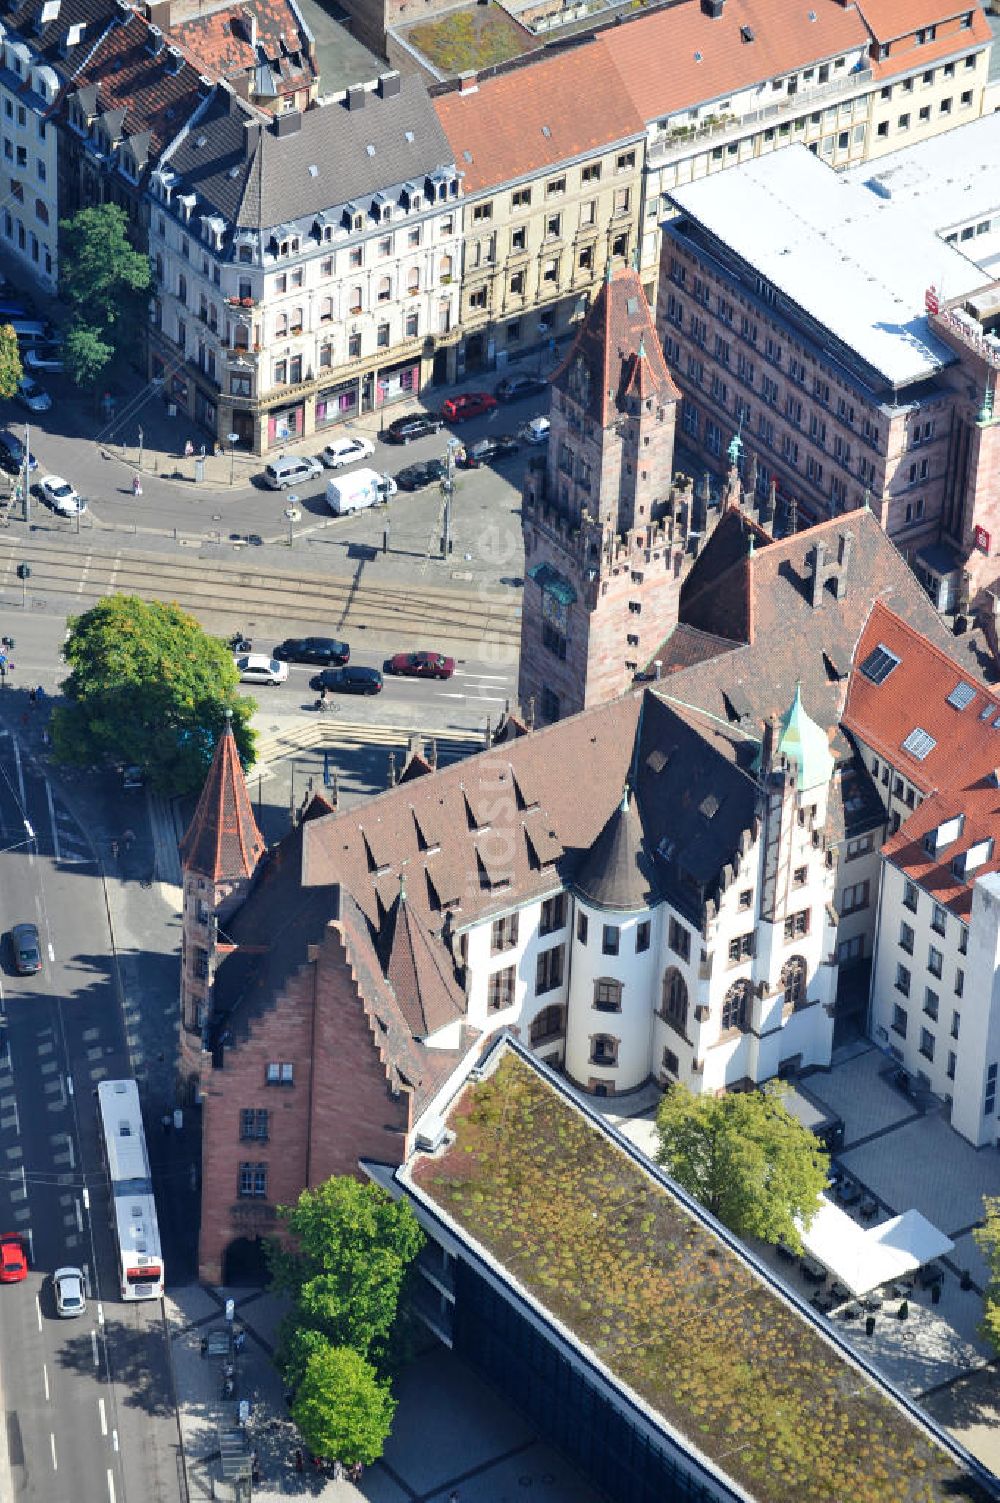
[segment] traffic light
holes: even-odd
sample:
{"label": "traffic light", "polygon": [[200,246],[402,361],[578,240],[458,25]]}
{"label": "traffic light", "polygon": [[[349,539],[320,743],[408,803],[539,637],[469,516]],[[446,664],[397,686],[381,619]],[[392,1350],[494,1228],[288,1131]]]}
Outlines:
{"label": "traffic light", "polygon": [[17,567],[17,577],[22,580],[26,580],[30,578],[32,573],[30,565],[23,563],[19,563]]}

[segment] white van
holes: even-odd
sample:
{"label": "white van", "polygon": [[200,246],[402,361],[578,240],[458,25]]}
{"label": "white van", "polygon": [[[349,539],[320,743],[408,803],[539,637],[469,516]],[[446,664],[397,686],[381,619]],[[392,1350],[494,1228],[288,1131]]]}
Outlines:
{"label": "white van", "polygon": [[361,468],[337,479],[327,481],[326,498],[330,510],[337,515],[343,515],[372,506],[385,501],[397,491],[396,481],[388,474],[381,474],[369,468]]}
{"label": "white van", "polygon": [[266,465],[263,475],[265,484],[273,489],[281,489],[303,484],[322,475],[324,465],[318,460],[309,456],[282,456]]}

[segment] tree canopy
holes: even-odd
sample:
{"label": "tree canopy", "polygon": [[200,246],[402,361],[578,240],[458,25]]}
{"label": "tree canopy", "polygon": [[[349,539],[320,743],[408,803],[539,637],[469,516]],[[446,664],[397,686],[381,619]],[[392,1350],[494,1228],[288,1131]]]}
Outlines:
{"label": "tree canopy", "polygon": [[23,370],[17,338],[13,328],[9,323],[0,326],[0,398],[12,398],[16,393],[23,374]]}
{"label": "tree canopy", "polygon": [[338,1460],[349,1467],[356,1464],[370,1465],[380,1457],[390,1430],[396,1405],[387,1382],[380,1380],[374,1368],[356,1352],[348,1348],[334,1346],[324,1340],[309,1358],[291,1407],[291,1415],[310,1450],[318,1456]]}
{"label": "tree canopy", "polygon": [[283,1338],[282,1353],[285,1365],[301,1352],[302,1330],[318,1332],[336,1346],[349,1346],[363,1357],[383,1359],[407,1269],[423,1243],[423,1234],[407,1202],[395,1202],[380,1188],[345,1176],[332,1178],[314,1190],[305,1190],[294,1207],[281,1207],[279,1212],[292,1236],[292,1244],[272,1249],[272,1271],[276,1285],[292,1294],[295,1308]]}
{"label": "tree canopy", "polygon": [[738,1236],[754,1236],[772,1244],[780,1240],[799,1252],[802,1242],[794,1220],[797,1216],[807,1226],[818,1208],[819,1197],[826,1184],[829,1157],[815,1136],[788,1112],[781,1099],[782,1087],[772,1082],[761,1091],[695,1096],[682,1084],[673,1085],[662,1098],[657,1114],[658,1160],[673,1178]]}
{"label": "tree canopy", "polygon": [[237,693],[238,676],[229,650],[175,604],[120,594],[105,598],[82,615],[71,618],[63,653],[71,671],[62,685],[65,700],[52,712],[53,747],[60,761],[88,766],[111,758],[143,767],[154,789],[175,794],[197,790],[201,786],[228,710],[241,759],[252,762],[253,734],[248,723],[256,705]]}
{"label": "tree canopy", "polygon": [[984,1225],[973,1229],[974,1239],[987,1260],[990,1272],[989,1281],[985,1290],[981,1328],[983,1336],[1000,1352],[1000,1197],[984,1197],[984,1207],[986,1218]]}
{"label": "tree canopy", "polygon": [[106,203],[81,209],[70,219],[60,220],[60,293],[73,311],[73,324],[67,343],[67,369],[78,386],[95,382],[114,352],[130,345],[142,313],[143,298],[152,281],[148,257],[130,243],[127,218],[123,209],[116,204]]}

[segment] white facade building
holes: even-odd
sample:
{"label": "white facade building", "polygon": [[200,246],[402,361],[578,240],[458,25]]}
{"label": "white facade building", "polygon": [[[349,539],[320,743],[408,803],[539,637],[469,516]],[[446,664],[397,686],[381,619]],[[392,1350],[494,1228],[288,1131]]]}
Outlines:
{"label": "white facade building", "polygon": [[54,293],[58,282],[58,131],[50,116],[61,86],[55,70],[38,57],[29,44],[0,24],[0,133],[2,137],[2,241],[25,275],[47,292]]}

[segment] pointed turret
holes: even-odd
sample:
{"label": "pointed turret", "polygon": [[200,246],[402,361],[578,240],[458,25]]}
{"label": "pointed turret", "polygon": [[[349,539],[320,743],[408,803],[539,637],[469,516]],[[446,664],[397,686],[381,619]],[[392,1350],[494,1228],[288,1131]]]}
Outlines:
{"label": "pointed turret", "polygon": [[804,791],[827,785],[832,777],[834,761],[826,731],[805,712],[801,695],[801,683],[799,683],[791,706],[781,721],[777,750],[779,754],[797,766],[799,790]]}
{"label": "pointed turret", "polygon": [[622,798],[584,858],[573,884],[580,898],[600,909],[634,912],[654,906],[660,897],[654,864],[646,848],[643,826],[636,803],[626,787]]}
{"label": "pointed turret", "polygon": [[190,825],[179,846],[183,870],[206,878],[214,884],[250,878],[264,850],[264,841],[257,825],[232,729],[231,717],[227,711],[225,727],[217,742],[211,766]]}
{"label": "pointed turret", "polygon": [[405,878],[401,877],[399,894],[386,920],[383,952],[386,975],[407,1025],[415,1037],[425,1038],[464,1018],[466,1010],[464,995],[449,966],[443,946],[432,942],[423,924],[406,899]]}

